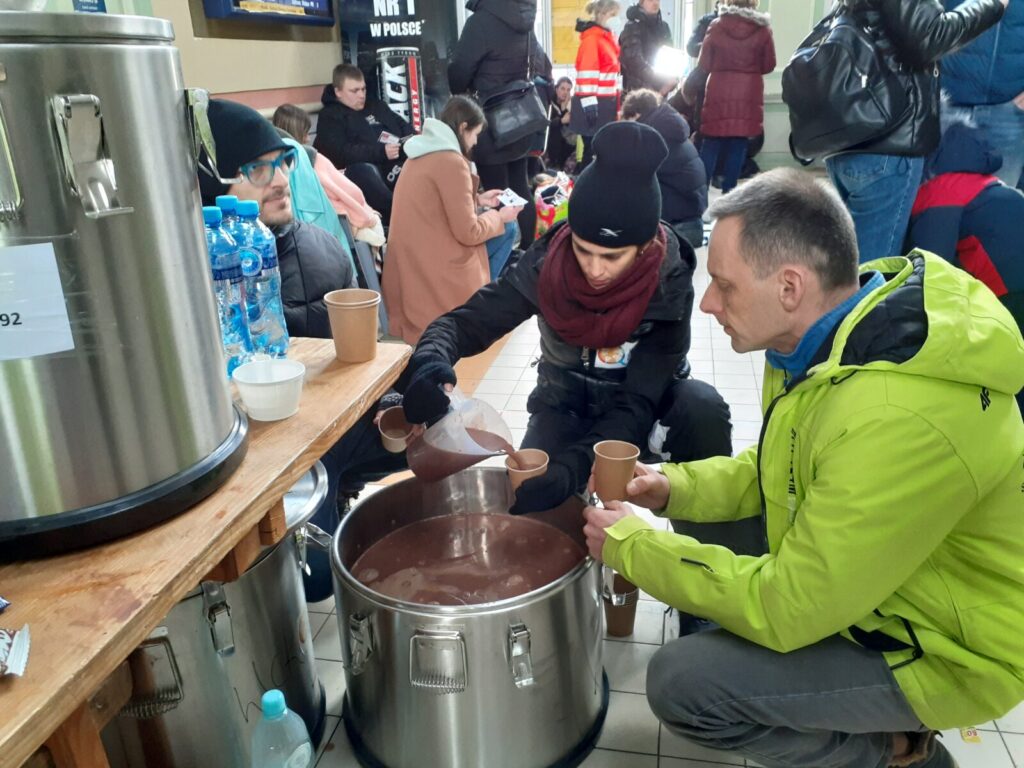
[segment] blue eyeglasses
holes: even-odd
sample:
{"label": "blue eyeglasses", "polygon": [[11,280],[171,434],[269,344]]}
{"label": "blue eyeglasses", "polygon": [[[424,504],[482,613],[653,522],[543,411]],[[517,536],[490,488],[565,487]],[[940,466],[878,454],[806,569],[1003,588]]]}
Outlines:
{"label": "blue eyeglasses", "polygon": [[294,169],[297,162],[298,150],[293,147],[286,150],[275,159],[268,161],[255,161],[241,166],[240,173],[252,184],[257,187],[265,187],[271,183],[278,168],[287,178]]}

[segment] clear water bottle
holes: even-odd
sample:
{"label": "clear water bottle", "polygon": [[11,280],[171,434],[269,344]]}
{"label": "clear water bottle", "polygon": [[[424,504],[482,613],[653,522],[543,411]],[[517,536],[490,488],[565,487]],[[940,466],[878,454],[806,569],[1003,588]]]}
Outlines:
{"label": "clear water bottle", "polygon": [[[245,226],[239,216],[239,199],[233,195],[221,195],[216,197],[215,203],[221,210],[223,216],[222,227],[231,236],[239,250],[246,293],[246,304],[250,329],[257,324],[261,309],[255,293],[255,282],[259,275],[261,267],[260,255],[253,247],[251,233],[247,231],[250,227]],[[251,332],[255,351],[262,351],[255,348],[255,335]]]}
{"label": "clear water bottle", "polygon": [[221,329],[223,350],[226,362],[228,376],[251,356],[252,345],[248,328],[243,279],[238,249],[232,237],[222,228],[222,212],[217,206],[208,206],[203,208],[207,244],[214,285],[214,289]]}
{"label": "clear water bottle", "polygon": [[276,357],[285,357],[289,344],[289,337],[283,310],[281,291],[281,279],[277,260],[276,239],[273,234],[259,219],[259,204],[254,201],[239,201],[238,214],[246,245],[256,252],[261,267],[257,275],[251,279],[246,271],[247,297],[255,296],[258,303],[258,310],[254,318],[253,311],[249,309],[250,327],[255,350]]}
{"label": "clear water bottle", "polygon": [[314,752],[304,722],[300,717],[286,707],[284,695],[280,690],[272,689],[263,694],[261,702],[262,718],[257,724],[252,736],[252,768],[308,768],[313,765]]}

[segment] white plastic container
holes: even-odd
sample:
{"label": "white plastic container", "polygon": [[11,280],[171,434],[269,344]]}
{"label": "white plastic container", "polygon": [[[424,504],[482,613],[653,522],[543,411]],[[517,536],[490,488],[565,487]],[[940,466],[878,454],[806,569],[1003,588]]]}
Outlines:
{"label": "white plastic container", "polygon": [[314,755],[310,740],[303,721],[294,713],[287,709],[282,691],[272,689],[263,694],[261,704],[263,715],[253,732],[252,747],[252,768],[310,768],[313,764]]}
{"label": "white plastic container", "polygon": [[259,421],[274,421],[287,418],[295,414],[298,410],[306,367],[300,362],[284,359],[265,359],[248,362],[235,369],[232,376],[250,418]]}

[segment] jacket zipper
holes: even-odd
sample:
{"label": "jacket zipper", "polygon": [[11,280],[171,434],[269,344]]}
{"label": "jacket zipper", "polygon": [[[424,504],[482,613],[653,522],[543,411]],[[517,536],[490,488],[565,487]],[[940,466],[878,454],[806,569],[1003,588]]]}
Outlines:
{"label": "jacket zipper", "polygon": [[715,570],[710,566],[703,562],[689,558],[681,557],[679,562],[683,563],[699,566],[708,572],[714,574]]}

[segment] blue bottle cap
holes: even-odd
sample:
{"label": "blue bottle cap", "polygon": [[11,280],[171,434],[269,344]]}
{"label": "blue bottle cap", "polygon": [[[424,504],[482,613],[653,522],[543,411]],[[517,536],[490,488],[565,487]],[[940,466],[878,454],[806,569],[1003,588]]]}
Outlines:
{"label": "blue bottle cap", "polygon": [[252,217],[254,218],[259,216],[259,202],[252,200],[243,200],[238,202],[237,211],[238,215],[247,218]]}
{"label": "blue bottle cap", "polygon": [[220,195],[215,198],[216,205],[225,213],[233,213],[236,211],[238,203],[239,202],[237,196],[231,195]]}
{"label": "blue bottle cap", "polygon": [[216,206],[203,206],[203,215],[204,223],[208,225],[215,226],[221,224],[223,217],[221,209]]}
{"label": "blue bottle cap", "polygon": [[282,716],[286,710],[285,698],[282,692],[276,689],[272,689],[265,692],[262,697],[261,703],[264,719],[275,719]]}

